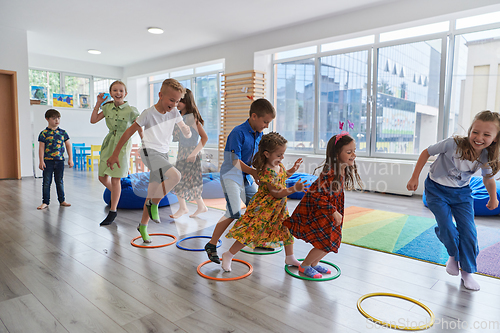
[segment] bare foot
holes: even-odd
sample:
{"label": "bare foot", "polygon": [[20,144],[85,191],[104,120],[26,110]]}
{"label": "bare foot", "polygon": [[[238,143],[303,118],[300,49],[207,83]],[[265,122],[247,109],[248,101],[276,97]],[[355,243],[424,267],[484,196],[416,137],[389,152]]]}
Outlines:
{"label": "bare foot", "polygon": [[71,204],[64,201],[65,202],[60,203],[60,206],[66,207],[70,207],[71,205]]}
{"label": "bare foot", "polygon": [[37,210],[42,210],[48,208],[48,205],[44,203],[41,204],[41,205],[37,207]]}
{"label": "bare foot", "polygon": [[208,209],[205,205],[204,207],[198,207],[196,211],[192,214],[188,216],[191,218],[193,218],[200,214],[208,211]]}
{"label": "bare foot", "polygon": [[188,213],[189,212],[186,208],[185,210],[180,209],[174,214],[169,215],[170,217],[174,219],[178,218],[183,215]]}

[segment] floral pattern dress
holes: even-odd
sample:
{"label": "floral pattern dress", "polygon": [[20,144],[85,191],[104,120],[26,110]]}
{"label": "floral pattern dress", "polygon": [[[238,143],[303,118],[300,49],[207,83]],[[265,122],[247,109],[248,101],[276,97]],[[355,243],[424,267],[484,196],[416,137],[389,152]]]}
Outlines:
{"label": "floral pattern dress", "polygon": [[331,185],[335,183],[333,170],[326,174],[322,174],[310,187],[295,210],[290,218],[283,222],[284,226],[288,227],[293,236],[312,244],[316,248],[320,249],[326,252],[333,252],[337,253],[341,242],[342,225],[343,221],[339,226],[335,226],[336,223],[333,217],[333,213],[337,211],[344,217],[344,182],[342,178],[340,180],[340,187],[335,193]]}
{"label": "floral pattern dress", "polygon": [[260,183],[258,191],[251,200],[244,215],[238,219],[226,236],[228,238],[233,238],[243,244],[251,248],[259,247],[274,248],[278,248],[284,245],[288,245],[293,244],[294,240],[287,227],[283,226],[282,222],[289,217],[286,197],[279,199],[275,198],[268,190],[266,183],[273,184],[277,189],[282,189],[286,188],[287,171],[281,163],[279,173],[269,168],[260,173]]}

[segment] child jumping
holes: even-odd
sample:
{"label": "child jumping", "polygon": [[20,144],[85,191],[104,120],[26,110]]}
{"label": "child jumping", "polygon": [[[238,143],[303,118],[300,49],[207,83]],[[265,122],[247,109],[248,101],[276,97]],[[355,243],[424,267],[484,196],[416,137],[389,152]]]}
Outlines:
{"label": "child jumping", "polygon": [[[486,207],[491,210],[495,209],[499,204],[496,192],[496,184],[493,176],[500,170],[499,153],[500,127],[500,114],[496,112],[482,111],[475,116],[466,137],[459,136],[451,137],[430,146],[421,153],[417,162],[412,176],[407,185],[408,191],[415,191],[418,187],[420,173],[430,156],[439,154],[436,160],[432,163],[428,176],[425,181],[425,191],[427,204],[437,220],[436,235],[446,248],[449,256],[446,266],[447,273],[454,276],[458,276],[462,268],[461,275],[465,288],[472,290],[480,290],[480,285],[472,278],[472,273],[477,272],[476,259],[479,252],[476,227],[474,221],[473,200],[469,183],[471,176],[481,168],[484,184],[489,195],[489,200]],[[456,226],[453,222],[454,217]]]}
{"label": "child jumping", "polygon": [[[118,158],[122,167],[111,169],[106,165],[107,160],[112,154],[119,140],[126,129],[130,127],[135,120],[140,115],[135,107],[129,105],[124,99],[128,93],[125,84],[120,81],[115,81],[110,85],[109,92],[113,100],[101,105],[105,100],[104,93],[100,93],[97,97],[97,101],[90,119],[91,124],[95,124],[105,118],[109,132],[104,139],[101,146],[99,169],[99,181],[111,192],[110,209],[108,215],[100,224],[100,226],[110,225],[115,219],[117,215],[117,207],[121,193],[121,178],[127,176],[128,172],[128,164],[131,148],[131,142],[129,139],[121,149]],[[102,112],[98,111],[102,105]],[[139,132],[142,138],[142,129]]]}
{"label": "child jumping", "polygon": [[186,88],[186,93],[179,103],[177,108],[179,109],[185,123],[190,126],[192,135],[189,139],[184,138],[180,133],[179,127],[175,127],[174,132],[174,141],[179,141],[179,149],[175,166],[182,175],[180,182],[176,185],[173,191],[177,196],[179,204],[179,210],[174,214],[169,216],[172,218],[177,218],[189,212],[185,201],[195,200],[198,206],[196,211],[189,217],[195,217],[199,214],[208,211],[201,196],[203,188],[203,181],[201,167],[201,157],[200,152],[208,141],[208,137],[203,127],[204,122],[195,103],[192,91]]}
{"label": "child jumping", "polygon": [[342,225],[344,212],[344,189],[354,189],[355,182],[361,187],[362,183],[357,171],[355,160],[356,156],[355,152],[356,146],[354,139],[345,131],[329,139],[326,150],[326,159],[319,177],[310,187],[303,197],[290,218],[284,221],[283,225],[289,228],[290,232],[297,238],[312,244],[314,248],[310,251],[299,267],[300,272],[311,278],[322,278],[322,274],[331,274],[329,269],[319,265],[319,261],[329,252],[337,253],[341,242]]}
{"label": "child jumping", "polygon": [[226,212],[218,222],[213,232],[212,237],[209,242],[204,246],[210,260],[216,263],[220,263],[216,248],[217,242],[224,232],[234,220],[240,218],[241,201],[248,205],[251,199],[257,191],[258,187],[254,181],[257,177],[257,173],[255,169],[250,166],[254,155],[258,150],[258,146],[262,136],[262,132],[276,116],[276,111],[272,105],[268,100],[261,98],[252,102],[249,113],[249,118],[243,123],[233,128],[227,139],[224,152],[224,160],[220,170],[221,179],[221,183],[226,201]]}
{"label": "child jumping", "polygon": [[64,170],[64,152],[66,147],[68,155],[68,164],[70,168],[73,167],[72,149],[67,132],[59,127],[60,119],[61,115],[56,109],[50,109],[44,114],[49,126],[40,133],[38,138],[39,144],[39,169],[43,171],[43,177],[42,190],[43,200],[41,205],[37,207],[38,211],[47,208],[50,202],[50,188],[53,176],[54,176],[58,198],[60,206],[67,207],[72,206],[65,201],[65,197],[63,180]]}
{"label": "child jumping", "polygon": [[299,181],[291,187],[286,188],[286,179],[294,174],[302,163],[302,159],[298,159],[290,169],[286,170],[282,163],[286,149],[287,140],[274,131],[263,136],[259,144],[259,149],[254,158],[253,164],[259,175],[259,189],[250,202],[244,215],[238,219],[226,237],[236,239],[230,250],[222,254],[222,268],[226,271],[231,271],[231,263],[233,256],[245,246],[252,247],[278,248],[284,245],[286,257],[285,264],[296,266],[300,265],[293,253],[293,247],[294,239],[287,228],[282,225],[283,220],[289,217],[287,206],[287,196],[304,190],[305,181]]}
{"label": "child jumping", "polygon": [[161,223],[158,210],[158,205],[162,198],[180,181],[181,175],[178,170],[169,163],[168,158],[169,146],[175,124],[177,124],[186,138],[191,136],[190,128],[184,122],[176,107],[185,93],[185,89],[176,79],[166,79],[162,84],[159,94],[159,100],[155,105],[145,110],[124,133],[118,142],[111,157],[107,161],[107,166],[113,170],[114,163],[120,168],[119,154],[123,146],[134,133],[144,127],[142,142],[140,153],[143,161],[150,170],[150,174],[147,198],[144,205],[143,214],[138,229],[145,243],[152,243],[151,238],[146,230],[150,218],[157,223]]}

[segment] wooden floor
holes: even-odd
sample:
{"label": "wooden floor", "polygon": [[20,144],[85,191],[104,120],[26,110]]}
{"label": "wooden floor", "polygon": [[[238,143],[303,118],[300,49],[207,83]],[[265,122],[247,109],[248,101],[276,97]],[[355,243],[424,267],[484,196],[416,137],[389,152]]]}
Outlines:
{"label": "wooden floor", "polygon": [[[339,265],[343,274],[337,279],[324,282],[305,281],[291,277],[284,270],[284,254],[256,255],[241,253],[235,257],[252,263],[254,271],[249,277],[238,281],[218,282],[200,277],[196,271],[198,264],[206,260],[206,253],[179,250],[175,245],[162,248],[144,249],[131,246],[130,240],[138,235],[136,228],[142,212],[138,210],[119,210],[117,222],[108,227],[99,227],[99,222],[105,217],[107,209],[102,199],[103,188],[95,173],[65,169],[66,200],[74,205],[68,208],[59,208],[53,184],[52,203],[47,210],[37,212],[36,208],[41,202],[41,179],[0,180],[0,332],[314,332],[374,332],[385,328],[367,321],[357,310],[356,304],[359,297],[370,292],[386,292],[402,294],[421,301],[435,313],[437,323],[427,331],[460,332],[498,332],[500,328],[500,280],[483,276],[476,276],[482,287],[480,292],[470,292],[460,285],[460,278],[447,275],[444,267],[343,244],[338,254],[329,253],[325,259]],[[428,315],[419,307],[410,302],[384,297],[366,299],[363,305],[367,312],[377,317],[400,324],[414,326],[428,321]],[[421,198],[369,193],[347,193],[345,204],[431,217],[431,213],[422,205]],[[174,234],[178,237],[194,235],[211,235],[214,223],[224,212],[213,209],[194,220],[184,216],[174,223],[167,218],[171,208],[165,207],[159,210],[164,223],[150,225],[149,232]],[[237,276],[246,272],[246,265],[233,263],[233,272],[222,274],[218,265],[211,263],[203,267],[203,272],[212,276]],[[301,241],[296,241],[295,251],[297,258],[303,258],[312,247]],[[499,217],[477,219],[478,224],[500,227]],[[193,239],[182,244],[188,247],[202,247],[206,239]],[[179,235],[180,225],[190,225],[195,232]],[[233,242],[224,238],[219,254],[226,250]],[[154,236],[154,245],[170,239]],[[298,201],[289,201],[291,211]]]}

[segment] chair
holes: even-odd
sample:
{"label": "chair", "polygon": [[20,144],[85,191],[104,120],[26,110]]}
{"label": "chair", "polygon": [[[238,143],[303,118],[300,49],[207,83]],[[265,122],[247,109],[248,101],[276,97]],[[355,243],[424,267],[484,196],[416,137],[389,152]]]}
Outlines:
{"label": "chair", "polygon": [[130,159],[129,172],[130,174],[134,173],[134,168],[133,163],[134,165],[134,160],[136,157],[136,151],[138,150],[139,146],[138,144],[132,144],[131,152],[130,155]]}
{"label": "chair", "polygon": [[74,147],[85,147],[85,143],[72,143],[73,162],[75,167],[75,169],[79,169],[83,170],[83,166],[81,164],[83,160],[84,163],[84,155],[83,157],[81,156],[85,153],[81,150],[80,149],[78,154],[76,153],[77,149]]}
{"label": "chair", "polygon": [[[86,158],[87,164],[87,170],[91,170],[94,171],[94,160],[100,161],[100,155],[101,145],[91,145],[90,156],[89,154]],[[96,153],[98,154],[93,154]]]}
{"label": "chair", "polygon": [[140,150],[139,147],[133,147],[131,151],[131,157],[133,157],[135,166],[135,172],[137,173],[142,172],[146,172],[149,170],[148,169],[144,164],[142,161],[140,154]]}

